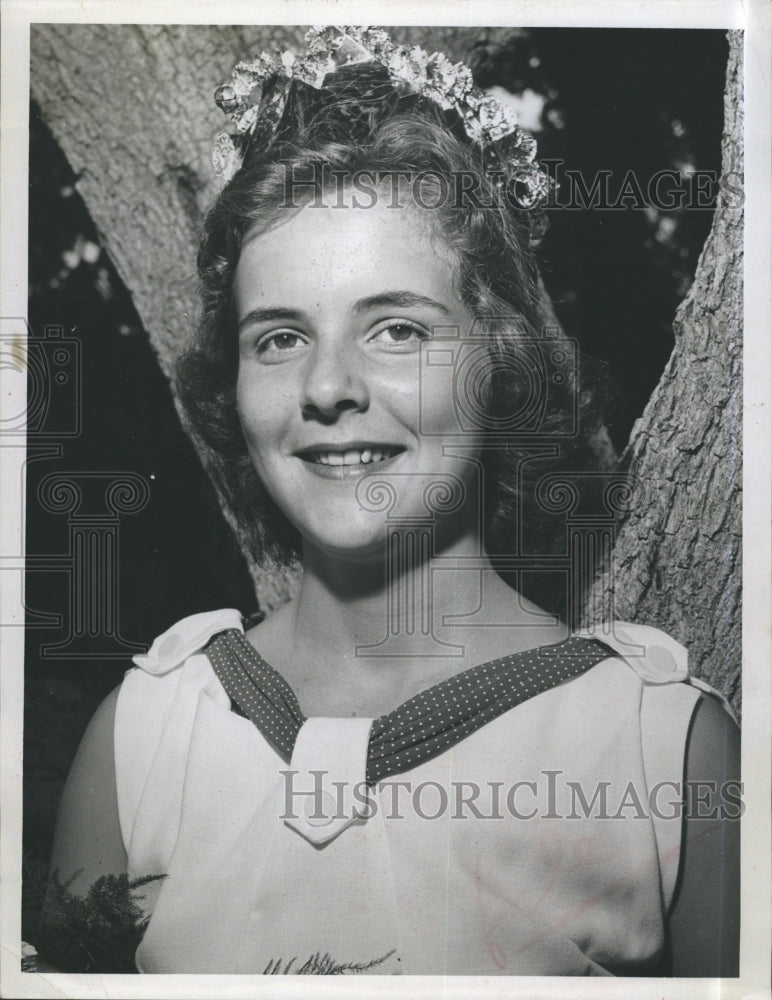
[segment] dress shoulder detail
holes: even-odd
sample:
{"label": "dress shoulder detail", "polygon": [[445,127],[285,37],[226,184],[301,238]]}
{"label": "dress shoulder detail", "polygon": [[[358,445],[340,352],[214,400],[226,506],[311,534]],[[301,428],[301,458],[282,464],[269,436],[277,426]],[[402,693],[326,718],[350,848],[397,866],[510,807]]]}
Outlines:
{"label": "dress shoulder detail", "polygon": [[601,640],[613,649],[633,670],[646,685],[670,684],[689,680],[688,653],[686,648],[662,630],[651,626],[615,621],[593,626],[577,634],[581,636]]}
{"label": "dress shoulder detail", "polygon": [[145,672],[156,675],[166,674],[182,663],[190,656],[202,648],[213,635],[228,629],[237,629],[243,632],[242,614],[237,610],[228,608],[215,611],[201,613],[186,617],[172,626],[155,639],[147,654],[133,656],[133,662]]}
{"label": "dress shoulder detail", "polygon": [[[228,629],[243,629],[241,613],[234,609],[222,609],[189,616],[179,621],[157,637],[146,654],[132,657],[135,667],[126,673],[117,699],[114,734],[114,750],[119,818],[124,842],[128,854],[134,837],[135,822],[159,746],[164,738],[173,742],[178,738],[185,744],[184,731],[191,726],[199,694],[207,690],[217,702],[230,704],[205,656],[196,656],[213,635]],[[176,774],[184,776],[184,760],[180,759]],[[171,815],[173,811],[168,800],[166,814]],[[168,827],[174,834],[174,823]]]}

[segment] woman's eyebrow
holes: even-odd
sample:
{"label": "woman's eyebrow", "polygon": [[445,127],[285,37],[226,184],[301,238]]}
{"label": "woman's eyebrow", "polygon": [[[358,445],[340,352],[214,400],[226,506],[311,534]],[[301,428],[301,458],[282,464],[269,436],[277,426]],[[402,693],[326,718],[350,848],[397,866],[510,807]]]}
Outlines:
{"label": "woman's eyebrow", "polygon": [[408,291],[389,291],[358,300],[354,306],[354,312],[361,313],[374,309],[388,307],[406,308],[420,306],[428,307],[437,310],[449,317],[453,313],[442,303],[427,296]]}
{"label": "woman's eyebrow", "polygon": [[253,324],[264,322],[270,322],[280,320],[303,322],[306,318],[304,313],[298,310],[282,307],[268,307],[264,308],[256,308],[249,311],[238,323],[238,331],[240,332],[245,328]]}
{"label": "woman's eyebrow", "polygon": [[[357,301],[352,309],[357,315],[378,308],[406,308],[420,306],[432,308],[447,316],[452,316],[451,310],[442,303],[422,294],[407,291],[389,291],[366,297]],[[275,307],[260,307],[250,310],[238,323],[239,332],[251,325],[265,322],[284,321],[307,322],[306,314],[299,310],[277,306]]]}

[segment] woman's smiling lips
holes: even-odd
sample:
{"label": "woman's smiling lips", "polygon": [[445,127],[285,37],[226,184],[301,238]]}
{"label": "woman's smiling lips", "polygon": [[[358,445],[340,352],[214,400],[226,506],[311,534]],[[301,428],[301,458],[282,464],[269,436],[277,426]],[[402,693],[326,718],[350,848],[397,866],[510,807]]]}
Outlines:
{"label": "woman's smiling lips", "polygon": [[309,470],[319,477],[329,479],[343,479],[354,478],[384,468],[406,450],[402,445],[366,442],[352,442],[343,444],[335,444],[321,443],[308,446],[294,452],[295,457],[299,458]]}

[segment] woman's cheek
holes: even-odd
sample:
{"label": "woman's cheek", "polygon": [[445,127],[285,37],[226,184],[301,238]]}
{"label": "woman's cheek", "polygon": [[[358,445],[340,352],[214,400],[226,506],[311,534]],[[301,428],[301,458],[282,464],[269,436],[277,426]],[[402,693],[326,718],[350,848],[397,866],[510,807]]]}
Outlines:
{"label": "woman's cheek", "polygon": [[237,410],[245,438],[252,447],[270,441],[287,410],[286,393],[282,393],[269,379],[258,379],[246,373],[239,376],[236,392],[236,400]]}
{"label": "woman's cheek", "polygon": [[432,436],[442,435],[455,436],[464,433],[462,421],[460,417],[457,398],[458,388],[455,383],[452,368],[444,366],[423,368],[418,403],[419,431]]}

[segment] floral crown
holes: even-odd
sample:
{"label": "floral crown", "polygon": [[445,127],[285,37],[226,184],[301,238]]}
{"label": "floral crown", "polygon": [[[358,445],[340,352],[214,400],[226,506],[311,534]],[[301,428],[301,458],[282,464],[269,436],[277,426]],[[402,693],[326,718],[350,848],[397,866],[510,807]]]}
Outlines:
{"label": "floral crown", "polygon": [[248,139],[269,142],[282,116],[291,80],[298,80],[315,89],[322,89],[328,76],[347,66],[372,63],[386,67],[392,85],[399,91],[427,98],[443,109],[457,112],[468,138],[479,144],[491,165],[506,168],[517,205],[525,210],[541,205],[549,196],[551,180],[535,161],[537,144],[532,136],[518,127],[515,112],[473,85],[472,72],[463,62],[453,64],[442,52],[429,53],[417,46],[394,45],[386,32],[372,27],[331,26],[311,28],[305,35],[306,51],[302,56],[289,51],[259,54],[254,60],[238,63],[229,82],[215,91],[215,102],[230,118],[231,125],[216,136],[211,156],[216,174],[229,181],[241,166]]}

